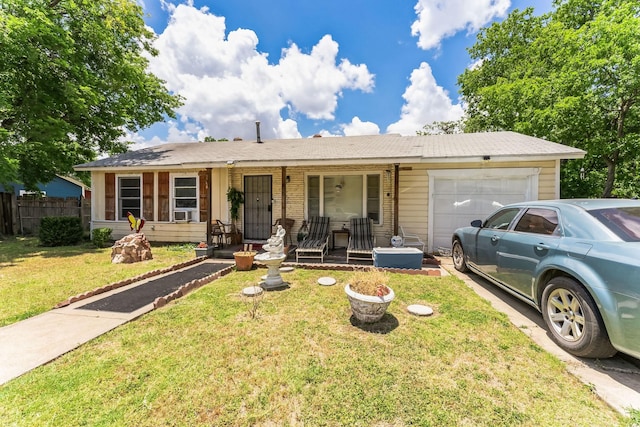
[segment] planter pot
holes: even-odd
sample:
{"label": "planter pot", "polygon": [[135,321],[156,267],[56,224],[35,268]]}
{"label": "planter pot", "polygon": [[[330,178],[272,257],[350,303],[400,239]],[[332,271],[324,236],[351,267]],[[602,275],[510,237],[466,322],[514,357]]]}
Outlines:
{"label": "planter pot", "polygon": [[239,271],[248,271],[252,269],[254,260],[254,256],[256,255],[256,252],[247,252],[241,251],[239,252],[234,252],[234,257],[236,265],[236,269]]}
{"label": "planter pot", "polygon": [[351,305],[351,309],[355,318],[364,323],[373,323],[379,321],[385,313],[387,308],[392,300],[394,299],[395,295],[391,287],[389,294],[380,297],[360,294],[351,290],[350,286],[348,283],[345,287],[345,291],[348,299]]}
{"label": "planter pot", "polygon": [[196,247],[195,249],[196,257],[203,257],[201,256],[211,257],[213,254],[213,247],[201,248]]}

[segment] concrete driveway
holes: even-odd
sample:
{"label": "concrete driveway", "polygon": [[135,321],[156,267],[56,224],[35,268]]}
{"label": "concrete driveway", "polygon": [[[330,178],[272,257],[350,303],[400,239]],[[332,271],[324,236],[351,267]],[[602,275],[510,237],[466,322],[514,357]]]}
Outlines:
{"label": "concrete driveway", "polygon": [[490,302],[493,307],[507,315],[513,324],[540,346],[566,363],[568,370],[583,382],[588,385],[606,402],[612,407],[627,416],[629,409],[640,410],[640,360],[619,353],[613,358],[601,360],[578,358],[566,352],[556,345],[551,339],[544,323],[542,316],[538,311],[482,278],[472,273],[464,274],[454,269],[451,257],[441,258],[442,266],[448,271],[462,280],[478,294]]}

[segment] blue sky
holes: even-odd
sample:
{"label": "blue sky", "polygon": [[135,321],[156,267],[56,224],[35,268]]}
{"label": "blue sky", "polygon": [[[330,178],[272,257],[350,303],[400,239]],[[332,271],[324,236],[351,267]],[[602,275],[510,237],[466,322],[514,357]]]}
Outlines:
{"label": "blue sky", "polygon": [[551,0],[270,0],[194,0],[184,1],[142,0],[146,22],[157,35],[156,46],[161,54],[151,59],[150,70],[167,82],[168,89],[185,97],[185,105],[178,110],[178,117],[127,137],[135,142],[135,148],[167,142],[184,142],[201,140],[206,137],[255,139],[255,121],[260,120],[262,139],[309,137],[315,134],[326,136],[396,133],[412,135],[425,124],[435,121],[458,119],[464,111],[458,97],[457,78],[471,63],[466,49],[474,43],[478,29],[500,20],[515,8],[534,7],[537,15],[551,10]]}

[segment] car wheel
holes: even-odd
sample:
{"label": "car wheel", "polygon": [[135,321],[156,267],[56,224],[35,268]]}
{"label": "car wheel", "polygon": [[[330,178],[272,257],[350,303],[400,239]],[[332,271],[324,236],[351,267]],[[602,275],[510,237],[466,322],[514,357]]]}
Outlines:
{"label": "car wheel", "polygon": [[452,256],[453,262],[455,269],[461,272],[467,272],[468,268],[466,263],[464,250],[459,240],[454,240],[452,248]]}
{"label": "car wheel", "polygon": [[551,333],[552,339],[562,348],[575,356],[593,358],[605,358],[613,356],[616,352],[610,342],[603,322],[594,302],[583,286],[571,278],[565,277],[556,277],[549,281],[543,292],[541,306],[544,320]]}

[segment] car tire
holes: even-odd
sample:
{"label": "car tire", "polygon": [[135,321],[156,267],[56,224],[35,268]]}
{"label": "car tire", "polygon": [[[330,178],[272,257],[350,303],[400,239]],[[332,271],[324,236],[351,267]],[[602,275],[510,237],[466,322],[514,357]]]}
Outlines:
{"label": "car tire", "polygon": [[549,281],[544,289],[540,306],[544,320],[550,332],[552,340],[566,351],[578,357],[593,358],[607,358],[612,356],[617,352],[611,344],[599,312],[593,300],[583,286],[573,279],[566,277],[556,277]]}
{"label": "car tire", "polygon": [[464,252],[464,249],[460,241],[456,239],[453,243],[452,248],[452,256],[454,268],[459,271],[464,273],[469,270],[466,263],[466,256]]}

